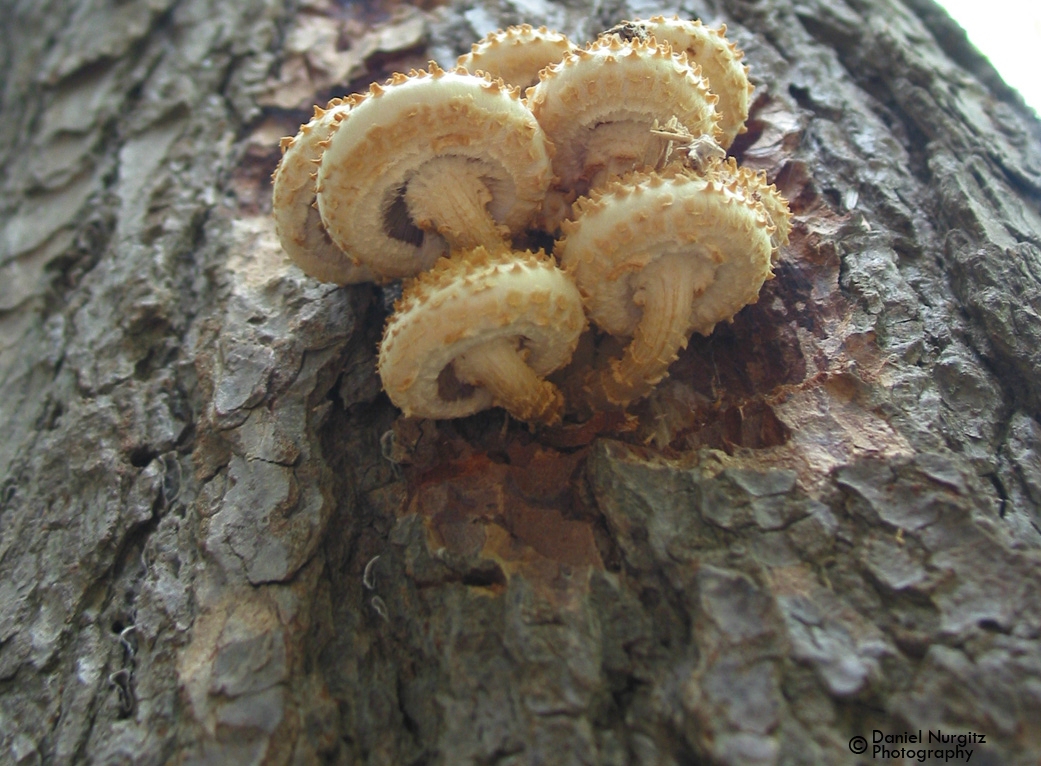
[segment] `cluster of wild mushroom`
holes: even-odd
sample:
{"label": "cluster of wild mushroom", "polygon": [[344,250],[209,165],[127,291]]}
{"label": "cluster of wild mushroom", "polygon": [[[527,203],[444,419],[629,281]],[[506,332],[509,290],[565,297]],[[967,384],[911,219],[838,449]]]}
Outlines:
{"label": "cluster of wild mushroom", "polygon": [[[582,413],[626,406],[650,393],[694,332],[706,334],[756,298],[789,231],[788,204],[764,176],[738,167],[725,151],[745,126],[751,90],[741,52],[718,31],[694,21],[657,18],[622,23],[581,49],[558,33],[525,25],[493,33],[460,58],[454,70],[411,71],[320,108],[295,137],[282,140],[283,157],[273,177],[276,227],[286,252],[308,275],[341,284],[406,280],[379,347],[379,373],[391,401],[411,417],[454,418],[496,406],[531,424],[557,424],[566,410]],[[552,242],[551,251],[523,249],[539,242]]]}

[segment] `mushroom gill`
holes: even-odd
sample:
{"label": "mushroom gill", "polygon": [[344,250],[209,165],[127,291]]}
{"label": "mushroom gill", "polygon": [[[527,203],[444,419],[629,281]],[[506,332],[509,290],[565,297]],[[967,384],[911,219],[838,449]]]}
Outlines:
{"label": "mushroom gill", "polygon": [[744,132],[749,112],[750,96],[754,89],[748,78],[748,67],[741,63],[744,53],[725,37],[726,26],[715,29],[706,26],[699,20],[684,20],[675,15],[671,20],[659,15],[646,20],[625,21],[609,30],[604,35],[618,34],[622,39],[654,40],[659,44],[668,43],[674,51],[685,53],[689,63],[699,66],[711,92],[719,98],[716,108],[720,116],[721,136],[718,141],[724,149],[729,148],[736,136]]}
{"label": "mushroom gill", "polygon": [[[694,331],[708,335],[719,321],[730,320],[743,306],[756,301],[763,282],[771,277],[773,237],[781,225],[787,228],[787,209],[778,192],[753,174],[730,173],[728,163],[717,163],[704,178],[679,169],[660,173],[632,174],[577,202],[575,220],[564,223],[565,236],[556,251],[569,274],[576,280],[591,320],[609,335],[632,338],[620,356],[584,372],[577,386],[590,409],[626,405],[647,395],[664,376]],[[760,197],[776,196],[776,200],[764,205]]]}
{"label": "mushroom gill", "polygon": [[669,47],[636,40],[624,41],[612,34],[564,56],[562,61],[540,72],[540,83],[526,91],[526,101],[556,149],[552,165],[561,188],[581,194],[604,183],[610,177],[654,165],[660,152],[660,141],[650,132],[655,122],[674,118],[692,134],[718,136],[718,117],[714,105],[717,98],[710,93],[697,68],[689,65],[684,54],[675,55]]}
{"label": "mushroom gill", "polygon": [[[409,416],[435,418],[462,417],[496,405],[505,408],[514,418],[531,423],[552,424],[560,421],[564,401],[558,389],[543,377],[568,363],[586,323],[578,290],[554,261],[543,253],[499,251],[494,254],[482,247],[454,254],[408,283],[386,326],[377,364],[384,386],[393,403]],[[457,381],[454,387],[445,385],[446,376]]]}
{"label": "mushroom gill", "polygon": [[[430,70],[393,75],[384,86],[374,84],[335,126],[318,166],[318,207],[329,236],[340,248],[385,279],[409,277],[425,269],[450,250],[478,247],[498,248],[530,222],[538,210],[551,180],[550,147],[537,122],[512,88],[499,81],[460,70],[444,71],[431,61]],[[425,233],[419,246],[406,236],[393,236],[403,223],[415,225]],[[408,220],[401,221],[403,208]]]}
{"label": "mushroom gill", "polygon": [[523,89],[538,82],[540,70],[561,60],[565,54],[576,49],[566,36],[542,26],[536,29],[527,23],[492,32],[473,45],[470,52],[459,57],[456,64],[471,72],[481,71]]}

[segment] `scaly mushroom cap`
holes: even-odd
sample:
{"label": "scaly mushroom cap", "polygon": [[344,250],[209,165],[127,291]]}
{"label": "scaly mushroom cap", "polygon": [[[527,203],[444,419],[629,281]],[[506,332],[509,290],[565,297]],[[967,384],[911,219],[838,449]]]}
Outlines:
{"label": "scaly mushroom cap", "polygon": [[462,417],[494,406],[502,406],[518,419],[528,422],[551,423],[558,421],[564,404],[559,390],[541,378],[568,363],[586,323],[579,291],[552,259],[541,253],[500,251],[494,255],[478,247],[445,259],[407,284],[386,327],[379,354],[379,371],[390,400],[409,416],[432,418]]}
{"label": "scaly mushroom cap", "polygon": [[704,170],[705,174],[718,182],[728,186],[735,184],[744,191],[745,196],[757,200],[762,206],[771,227],[772,261],[776,262],[780,247],[788,245],[791,226],[791,212],[787,201],[774,184],[769,183],[765,173],[761,171],[757,172],[745,167],[740,167],[734,157],[729,157],[724,160],[712,163]]}
{"label": "scaly mushroom cap", "polygon": [[472,46],[471,52],[459,57],[456,64],[471,72],[481,71],[523,89],[538,82],[539,70],[558,62],[570,51],[577,49],[562,33],[549,30],[543,26],[536,29],[526,23],[490,33]]}
{"label": "scaly mushroom cap", "polygon": [[742,307],[755,301],[762,285],[771,273],[774,227],[756,194],[761,189],[757,181],[751,189],[746,174],[725,180],[719,175],[701,177],[678,170],[659,173],[633,174],[575,203],[575,220],[563,223],[564,235],[554,251],[583,294],[591,320],[608,333],[618,336],[631,336],[643,313],[633,301],[641,269],[669,252],[687,256],[693,268],[702,275],[698,301],[689,323],[690,329],[708,335],[718,322],[731,319]]}
{"label": "scaly mushroom cap", "polygon": [[313,119],[301,126],[297,136],[283,138],[281,144],[283,155],[273,175],[273,213],[277,232],[284,250],[304,272],[322,281],[349,284],[374,280],[375,276],[368,268],[358,266],[333,243],[321,222],[319,213],[315,206],[317,164],[324,150],[320,144],[329,138],[335,124],[345,116],[353,104],[350,100],[334,99],[323,109],[316,106]]}
{"label": "scaly mushroom cap", "polygon": [[710,93],[697,68],[689,65],[684,54],[674,55],[670,47],[634,40],[625,42],[611,35],[564,56],[562,61],[540,72],[540,83],[526,91],[526,101],[557,150],[552,165],[562,188],[584,190],[604,178],[654,164],[660,153],[661,141],[650,132],[656,120],[661,124],[674,117],[694,135],[718,136],[718,117],[714,105],[718,98]]}
{"label": "scaly mushroom cap", "polygon": [[708,335],[718,322],[731,319],[743,306],[756,301],[763,282],[771,276],[774,224],[759,197],[770,190],[755,175],[710,173],[705,178],[676,168],[662,173],[632,174],[575,203],[575,220],[563,223],[565,236],[555,251],[581,291],[591,320],[613,336],[633,336],[622,357],[590,373],[585,383],[591,407],[625,405],[645,395],[662,379],[693,331]]}
{"label": "scaly mushroom cap", "polygon": [[515,90],[500,81],[470,74],[464,70],[444,71],[431,61],[430,70],[393,75],[384,86],[373,84],[335,127],[318,169],[318,207],[329,236],[342,250],[386,279],[411,276],[430,266],[451,247],[494,246],[525,227],[536,214],[551,180],[550,146],[538,124]]}
{"label": "scaly mushroom cap", "polygon": [[736,136],[744,132],[749,112],[750,96],[754,89],[748,79],[748,67],[740,62],[744,55],[734,44],[725,38],[726,26],[715,29],[704,26],[700,20],[683,20],[678,17],[667,19],[661,15],[647,20],[625,21],[603,34],[608,35],[617,34],[623,39],[655,40],[659,44],[668,42],[674,51],[686,53],[688,61],[701,67],[702,75],[707,79],[710,90],[720,98],[716,108],[720,115],[721,145],[724,149],[729,148]]}

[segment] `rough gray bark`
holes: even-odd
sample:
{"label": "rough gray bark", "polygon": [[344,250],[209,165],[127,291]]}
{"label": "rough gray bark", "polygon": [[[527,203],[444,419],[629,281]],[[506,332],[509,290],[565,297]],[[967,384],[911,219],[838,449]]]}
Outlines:
{"label": "rough gray bark", "polygon": [[[986,734],[972,763],[1031,764],[1041,755],[1041,168],[1041,126],[929,0],[690,2],[681,8],[582,0],[417,9],[270,0],[39,0],[5,3],[0,155],[4,170],[0,219],[0,763],[344,763],[851,764],[850,737],[925,729]],[[307,106],[434,57],[446,64],[491,27],[543,22],[582,40],[628,16],[676,12],[730,25],[759,86],[750,132],[736,147],[743,163],[765,169],[789,196],[797,219],[792,241],[760,302],[709,338],[696,338],[639,416],[532,434],[494,412],[454,423],[404,422],[378,391],[372,355],[386,309],[378,291],[320,286],[283,261],[266,214],[278,135],[293,133]]]}

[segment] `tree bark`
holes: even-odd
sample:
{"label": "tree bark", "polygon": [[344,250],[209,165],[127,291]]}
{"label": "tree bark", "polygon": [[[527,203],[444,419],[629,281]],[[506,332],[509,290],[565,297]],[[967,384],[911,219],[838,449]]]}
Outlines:
{"label": "tree bark", "polygon": [[[488,30],[513,23],[546,24],[584,42],[624,18],[677,9],[587,0],[414,7],[375,3],[182,0],[8,1],[2,42],[0,327],[0,763],[687,764],[850,764],[870,761],[873,734],[977,734],[972,763],[1035,764],[1041,756],[1041,194],[1041,125],[931,0],[748,0],[686,3],[681,14],[727,25],[757,84],[750,128],[733,149],[742,164],[764,170],[791,200],[795,231],[759,301],[708,338],[694,338],[655,395],[624,417],[531,432],[494,411],[455,422],[405,421],[380,392],[373,359],[389,301],[375,288],[319,285],[287,262],[275,238],[268,203],[279,135],[293,134],[311,106],[435,58],[445,66]],[[854,736],[868,738],[865,755],[851,753]]]}

